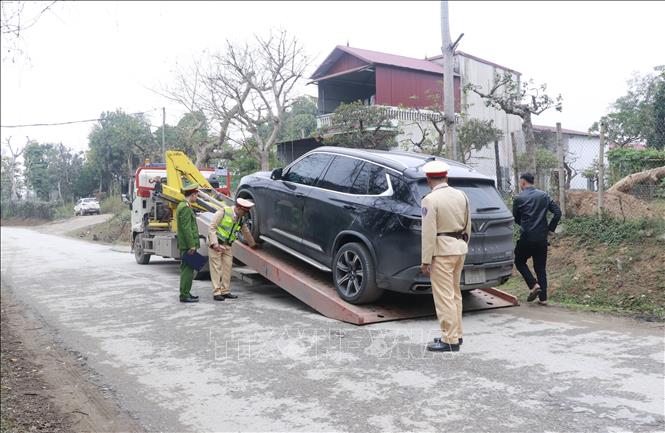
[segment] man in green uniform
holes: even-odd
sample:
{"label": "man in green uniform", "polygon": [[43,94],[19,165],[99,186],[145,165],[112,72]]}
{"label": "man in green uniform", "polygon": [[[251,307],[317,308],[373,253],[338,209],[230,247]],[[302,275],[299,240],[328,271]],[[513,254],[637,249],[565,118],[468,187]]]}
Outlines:
{"label": "man in green uniform", "polygon": [[[192,203],[195,203],[198,197],[198,183],[185,185],[182,190],[186,200],[179,203],[176,210],[177,238],[177,244],[181,258],[186,254],[193,255],[200,246],[199,234],[195,216],[192,207]],[[180,270],[180,302],[198,302],[198,296],[194,296],[190,293],[193,281],[194,269],[190,267],[181,259]]]}

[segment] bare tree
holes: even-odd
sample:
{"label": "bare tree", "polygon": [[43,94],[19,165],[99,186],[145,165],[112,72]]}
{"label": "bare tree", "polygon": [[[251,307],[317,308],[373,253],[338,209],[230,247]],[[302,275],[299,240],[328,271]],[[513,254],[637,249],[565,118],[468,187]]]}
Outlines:
{"label": "bare tree", "polygon": [[[302,46],[296,38],[288,36],[284,30],[276,34],[271,32],[266,38],[255,36],[255,43],[235,44],[227,40],[223,51],[211,56],[207,65],[197,60],[191,69],[178,74],[175,85],[165,92],[168,98],[179,103],[189,111],[203,112],[218,129],[218,140],[209,140],[195,149],[197,164],[209,160],[215,148],[222,148],[227,141],[240,146],[259,161],[262,170],[269,170],[269,157],[283,124],[286,112],[295,99],[295,87],[304,74],[309,62]],[[198,131],[194,128],[191,132],[192,136]]]}
{"label": "bare tree", "polygon": [[[15,62],[15,54],[24,54],[21,46],[21,42],[25,31],[34,26],[45,12],[52,8],[56,1],[46,2],[39,2],[15,1],[3,0],[0,4],[0,31],[3,41],[3,60],[9,57]],[[39,8],[36,10],[29,10],[35,7]]]}
{"label": "bare tree", "polygon": [[303,76],[309,61],[303,47],[296,38],[290,36],[283,30],[276,34],[271,32],[266,38],[256,36],[256,49],[248,49],[249,55],[243,58],[228,57],[228,63],[252,88],[246,103],[239,106],[237,121],[239,125],[250,133],[255,145],[253,153],[259,160],[262,170],[269,170],[269,156],[284,122],[285,113],[295,100],[295,86]]}
{"label": "bare tree", "polygon": [[18,200],[22,198],[18,191],[20,185],[19,166],[18,158],[20,158],[24,151],[26,147],[18,148],[14,149],[11,144],[11,136],[5,139],[8,148],[10,153],[9,169],[8,169],[11,182],[10,197],[13,200]]}
{"label": "bare tree", "polygon": [[547,84],[536,86],[532,80],[520,84],[511,73],[506,72],[502,76],[497,74],[491,88],[485,92],[478,85],[468,84],[465,88],[474,92],[484,99],[486,106],[501,110],[508,114],[516,115],[523,119],[522,128],[525,138],[527,158],[528,157],[527,170],[536,173],[536,146],[531,115],[539,115],[550,108],[554,108],[558,111],[562,111],[562,95],[552,98],[546,94]]}
{"label": "bare tree", "polygon": [[[201,60],[195,60],[192,66],[188,69],[179,71],[176,76],[175,84],[160,94],[179,104],[191,114],[203,113],[205,117],[193,116],[198,120],[186,126],[183,146],[194,149],[195,163],[198,166],[208,163],[216,147],[222,147],[228,138],[230,127],[240,108],[244,104],[251,89],[249,83],[243,82],[234,70],[230,70],[219,60],[225,57],[226,53],[213,56],[209,64],[204,66]],[[218,126],[216,140],[209,136],[202,142],[194,142],[194,137],[199,133],[207,129],[208,120],[214,125]],[[233,46],[227,43],[232,51]]]}

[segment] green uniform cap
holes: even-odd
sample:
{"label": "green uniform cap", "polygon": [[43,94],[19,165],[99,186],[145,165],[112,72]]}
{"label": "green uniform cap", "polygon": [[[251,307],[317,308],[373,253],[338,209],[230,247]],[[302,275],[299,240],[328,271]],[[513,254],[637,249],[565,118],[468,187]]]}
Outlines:
{"label": "green uniform cap", "polygon": [[182,188],[182,193],[187,192],[197,190],[201,187],[196,183],[187,183],[189,184],[185,184]]}

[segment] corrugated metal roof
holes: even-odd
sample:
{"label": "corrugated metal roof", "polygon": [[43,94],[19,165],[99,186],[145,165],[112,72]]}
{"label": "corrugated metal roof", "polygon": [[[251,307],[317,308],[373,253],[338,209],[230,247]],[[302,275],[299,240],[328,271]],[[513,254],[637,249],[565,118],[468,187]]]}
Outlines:
{"label": "corrugated metal roof", "polygon": [[[578,131],[567,129],[561,128],[562,134],[582,136],[586,136],[595,137],[599,136],[598,134],[586,132]],[[548,132],[552,132],[556,133],[556,127],[551,126],[537,125],[533,125],[534,132],[535,131]]]}
{"label": "corrugated metal roof", "polygon": [[[521,72],[515,70],[498,64],[467,53],[462,51],[456,50],[455,53],[457,55],[463,56],[494,67],[519,75],[522,75]],[[439,60],[443,58],[443,55],[438,55],[426,58],[430,61]]]}
{"label": "corrugated metal roof", "polygon": [[325,75],[326,71],[336,62],[343,53],[349,54],[371,65],[382,64],[402,68],[423,71],[443,75],[443,67],[436,63],[426,60],[397,55],[362,49],[338,45],[316,70],[311,77],[311,79],[318,79]]}

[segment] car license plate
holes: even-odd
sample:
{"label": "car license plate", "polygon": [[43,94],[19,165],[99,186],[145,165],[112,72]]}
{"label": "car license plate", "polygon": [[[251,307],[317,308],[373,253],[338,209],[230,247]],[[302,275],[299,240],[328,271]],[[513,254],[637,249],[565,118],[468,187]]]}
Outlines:
{"label": "car license plate", "polygon": [[464,280],[465,284],[480,284],[486,282],[486,276],[485,269],[471,269],[464,271]]}

